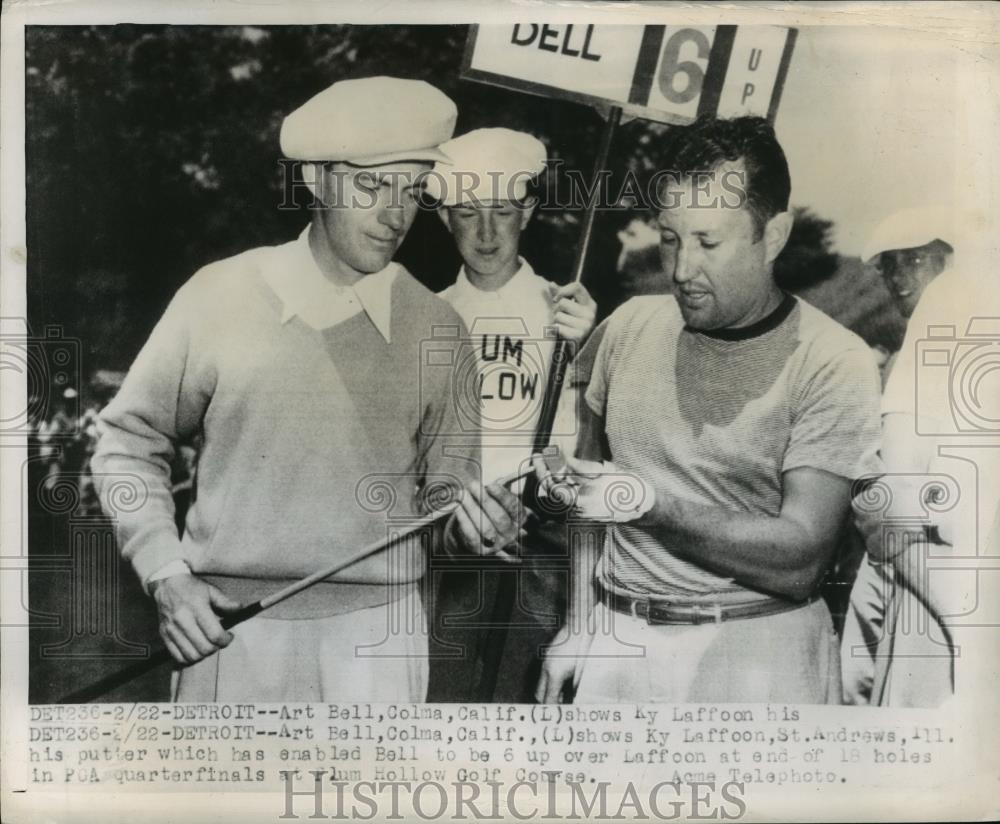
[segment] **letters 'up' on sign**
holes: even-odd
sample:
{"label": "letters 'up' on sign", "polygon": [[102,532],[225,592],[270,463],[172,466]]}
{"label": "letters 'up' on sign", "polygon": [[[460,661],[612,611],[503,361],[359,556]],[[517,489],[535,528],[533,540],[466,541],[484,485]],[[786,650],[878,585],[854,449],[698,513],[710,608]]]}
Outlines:
{"label": "letters 'up' on sign", "polygon": [[793,49],[796,30],[772,26],[631,26],[523,23],[512,25],[471,26],[461,73],[466,78],[537,94],[602,106],[618,105],[629,115],[676,124],[689,122],[701,114],[714,113],[724,117],[752,114],[774,118]]}

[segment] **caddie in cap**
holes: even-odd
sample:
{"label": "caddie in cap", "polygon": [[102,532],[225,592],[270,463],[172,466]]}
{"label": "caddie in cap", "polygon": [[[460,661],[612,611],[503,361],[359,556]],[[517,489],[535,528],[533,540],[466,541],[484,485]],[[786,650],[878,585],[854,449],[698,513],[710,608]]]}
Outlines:
{"label": "caddie in cap", "polygon": [[[503,128],[482,128],[452,139],[440,147],[449,160],[437,162],[427,181],[427,192],[441,203],[438,213],[454,239],[463,262],[455,283],[440,294],[468,325],[471,342],[463,390],[482,411],[483,478],[499,479],[527,465],[546,385],[556,333],[578,347],[593,328],[597,306],[581,283],[561,286],[536,274],[519,252],[520,238],[538,203],[529,191],[546,164],[546,146],[530,134]],[[501,675],[492,698],[498,701],[531,701],[539,665],[537,650],[554,635],[560,582],[568,576],[556,568],[567,552],[554,541],[559,529],[549,536],[534,528],[521,546],[522,565],[509,570],[484,556],[480,568],[444,573],[437,602],[438,631],[467,648],[463,662],[432,670],[430,699],[451,700],[477,687],[484,648],[503,642]],[[516,575],[516,610],[507,628],[475,629],[490,617],[500,574]],[[472,626],[456,626],[457,614],[465,615]]]}
{"label": "caddie in cap", "polygon": [[867,242],[862,254],[862,261],[876,268],[883,278],[902,315],[907,318],[911,316],[921,295],[928,284],[948,266],[952,256],[953,214],[942,209],[910,208],[894,212],[879,224]]}
{"label": "caddie in cap", "polygon": [[[461,328],[459,315],[392,259],[415,218],[423,179],[453,131],[457,108],[443,93],[422,81],[372,77],[335,83],[292,112],[281,125],[281,148],[288,157],[308,162],[317,197],[309,225],[291,242],[255,249],[205,266],[178,291],[132,366],[119,394],[101,415],[101,437],[94,464],[106,510],[118,516],[119,542],[159,610],[161,635],[179,665],[172,693],[178,701],[421,701],[427,692],[427,638],[417,586],[426,562],[422,551],[409,543],[375,556],[226,632],[218,615],[255,600],[387,536],[387,517],[419,516],[429,508],[426,492],[447,490],[463,499],[445,530],[448,541],[481,551],[505,545],[518,533],[516,499],[506,490],[478,485],[478,444],[445,448],[445,437],[457,432],[449,369],[421,370],[422,347],[438,327]],[[178,445],[201,434],[196,495],[179,538],[174,525],[168,466]],[[112,508],[114,479],[135,479],[142,494],[128,513]]]}

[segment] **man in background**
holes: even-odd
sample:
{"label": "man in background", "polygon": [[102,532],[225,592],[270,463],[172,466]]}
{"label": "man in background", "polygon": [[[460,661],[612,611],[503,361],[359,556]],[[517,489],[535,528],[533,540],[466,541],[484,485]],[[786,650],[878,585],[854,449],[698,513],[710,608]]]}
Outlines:
{"label": "man in background", "polygon": [[[878,266],[909,318],[905,339],[888,379],[882,403],[882,459],[886,473],[878,482],[888,494],[888,509],[868,509],[863,495],[855,503],[859,526],[865,535],[868,552],[854,588],[844,637],[845,699],[849,703],[928,708],[940,705],[956,690],[954,664],[959,652],[952,628],[956,619],[983,603],[982,585],[989,580],[973,571],[930,571],[928,561],[955,555],[967,558],[996,553],[1000,492],[996,423],[1000,418],[1000,386],[990,365],[1000,333],[1000,283],[986,264],[993,256],[975,252],[975,220],[958,212],[923,211],[894,214],[876,233],[868,251],[878,253]],[[969,663],[971,646],[965,645],[960,658]],[[972,477],[957,475],[957,470],[975,468]],[[957,237],[960,221],[967,235],[963,241]],[[975,378],[975,388],[970,391],[968,378]]]}
{"label": "man in background", "polygon": [[[862,253],[862,261],[874,269],[883,280],[900,314],[908,321],[928,284],[949,265],[953,252],[952,246],[943,238],[951,238],[952,214],[941,210],[915,208],[900,210],[891,214],[875,228]],[[885,632],[885,609],[895,585],[891,566],[873,563],[870,554],[864,553],[852,588],[842,636],[842,662],[845,704],[868,704],[872,699],[877,647]],[[911,599],[906,607],[914,619],[924,625],[938,623],[929,616],[919,601]],[[882,367],[883,385],[890,378],[899,352],[891,352]],[[944,649],[928,641],[922,654],[940,660]],[[883,692],[887,668],[884,663],[878,668],[881,676],[875,691],[875,704]],[[940,691],[925,680],[923,687],[930,693]],[[863,543],[859,537],[860,548],[863,553]]]}

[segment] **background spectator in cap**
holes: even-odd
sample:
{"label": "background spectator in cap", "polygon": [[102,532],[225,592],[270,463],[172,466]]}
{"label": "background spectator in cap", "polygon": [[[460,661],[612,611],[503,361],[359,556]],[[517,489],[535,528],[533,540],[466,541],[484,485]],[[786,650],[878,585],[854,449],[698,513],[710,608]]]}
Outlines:
{"label": "background spectator in cap", "polygon": [[[427,641],[417,583],[424,570],[424,554],[408,543],[369,559],[226,633],[217,615],[253,601],[386,536],[386,512],[364,505],[373,499],[364,480],[390,486],[395,515],[419,515],[444,488],[463,499],[447,529],[478,552],[491,541],[502,546],[516,534],[516,499],[507,491],[477,484],[478,444],[444,451],[445,436],[458,431],[449,370],[421,370],[422,347],[437,326],[462,326],[459,316],[392,260],[415,217],[423,176],[442,155],[436,147],[452,135],[457,110],[450,99],[423,81],[374,77],[335,83],[288,116],[281,127],[281,146],[287,156],[314,164],[317,199],[309,224],[293,242],[251,250],[204,267],[180,289],[137,358],[117,395],[101,414],[101,440],[93,461],[105,509],[117,517],[120,545],[157,605],[163,639],[179,664],[172,697],[182,701],[420,701],[426,694]],[[169,471],[179,441],[202,436],[195,494],[180,539],[175,526]],[[117,513],[110,496],[116,474],[142,478],[135,510]],[[413,631],[386,635],[390,609]]]}
{"label": "background spectator in cap", "polygon": [[[496,480],[527,466],[547,380],[556,334],[578,347],[586,338],[594,324],[597,306],[582,283],[561,286],[538,275],[519,253],[521,233],[531,219],[538,199],[529,193],[529,185],[544,169],[547,151],[541,141],[528,134],[504,128],[482,128],[450,140],[441,147],[450,161],[437,163],[428,178],[427,193],[441,202],[438,214],[453,237],[464,262],[454,284],[440,294],[456,310],[469,329],[470,339],[463,389],[471,393],[470,404],[482,409],[482,454],[484,478]],[[438,631],[466,648],[466,659],[432,669],[430,700],[468,699],[480,678],[483,651],[496,644],[504,644],[499,679],[492,698],[497,701],[529,701],[539,672],[538,648],[553,637],[565,579],[566,548],[559,529],[538,529],[520,545],[522,564],[506,571],[486,558],[480,569],[446,572],[438,579],[435,618]],[[507,627],[478,628],[490,614],[501,574],[516,576],[516,608]],[[456,615],[465,615],[470,625],[461,628]]]}
{"label": "background spectator in cap", "polygon": [[[952,239],[953,212],[941,209],[909,208],[895,211],[878,225],[866,243],[862,255],[863,262],[874,268],[883,279],[901,315],[909,319],[928,284],[949,266],[953,252],[952,245],[943,238]],[[885,631],[885,610],[890,591],[895,587],[891,565],[872,563],[870,556],[864,553],[863,540],[858,536],[853,556],[857,570],[845,619],[842,637],[842,663],[844,698],[847,704],[866,704],[870,702],[875,675],[877,647]],[[926,626],[937,623],[919,600],[910,598],[906,606],[913,620]],[[914,647],[910,653],[941,659],[941,650],[925,635],[922,640],[925,646],[921,653]],[[885,352],[884,362],[880,363],[884,385],[892,373],[898,352]],[[931,684],[939,678],[925,677],[921,686],[929,694],[941,691]],[[879,666],[882,676],[875,692],[876,704],[883,691],[887,666]]]}
{"label": "background spectator in cap", "polygon": [[[844,634],[844,686],[847,703],[926,708],[938,706],[957,689],[955,621],[982,603],[996,603],[982,591],[989,579],[971,570],[928,571],[927,559],[997,554],[1000,522],[1000,455],[990,444],[996,442],[996,422],[1000,420],[1000,371],[990,367],[1000,333],[1000,285],[991,265],[995,251],[976,249],[977,216],[956,211],[906,210],[887,219],[875,233],[865,253],[877,255],[884,274],[901,260],[904,270],[891,276],[899,283],[898,296],[910,308],[906,335],[883,394],[881,456],[886,474],[877,482],[888,492],[891,509],[868,509],[864,495],[856,501],[857,522],[866,539],[867,553],[854,586]],[[983,664],[974,651],[975,635],[965,634],[960,658],[970,667]],[[974,482],[961,482],[961,496],[947,489],[947,480],[974,466]],[[988,448],[953,452],[948,445],[969,444],[969,435]],[[975,392],[961,392],[961,380],[970,377],[977,364]],[[919,346],[934,343],[938,361],[919,356]],[[893,518],[919,525],[902,536]],[[969,341],[964,358],[953,357]],[[933,488],[942,500],[927,498]],[[886,541],[888,533],[906,540]]]}
{"label": "background spectator in cap", "polygon": [[948,266],[954,249],[946,239],[952,236],[953,213],[942,209],[921,209],[901,209],[885,219],[875,230],[863,250],[862,259],[865,263],[874,266],[883,278],[902,315],[907,318],[911,316],[926,286]]}

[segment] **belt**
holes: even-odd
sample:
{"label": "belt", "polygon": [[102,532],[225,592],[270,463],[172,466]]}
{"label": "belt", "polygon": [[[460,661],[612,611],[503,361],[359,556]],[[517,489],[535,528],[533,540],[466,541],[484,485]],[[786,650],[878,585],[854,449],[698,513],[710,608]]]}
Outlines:
{"label": "belt", "polygon": [[656,598],[636,598],[611,592],[598,584],[601,603],[617,612],[643,619],[650,625],[695,625],[767,616],[797,609],[812,603],[814,598],[799,602],[771,599],[742,604],[726,605],[718,603],[697,604],[693,603],[679,603]]}

